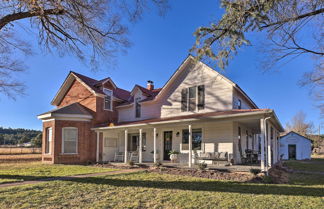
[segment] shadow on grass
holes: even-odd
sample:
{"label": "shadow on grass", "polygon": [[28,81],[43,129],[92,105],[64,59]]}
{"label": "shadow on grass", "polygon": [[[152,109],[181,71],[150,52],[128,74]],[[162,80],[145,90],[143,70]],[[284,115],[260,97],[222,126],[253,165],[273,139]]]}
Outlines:
{"label": "shadow on grass", "polygon": [[[324,196],[323,188],[312,188],[293,185],[258,184],[218,181],[172,181],[151,180],[153,181],[145,180],[132,180],[113,178],[109,178],[109,176],[103,177],[89,177],[85,178],[67,177],[57,177],[51,178],[41,177],[37,177],[38,180],[45,181],[60,180],[65,181],[69,181],[78,183],[82,183],[102,185],[107,185],[119,187],[139,187],[161,189],[175,189],[187,191],[195,191],[218,192],[225,192],[247,194],[272,195],[281,195],[304,196],[320,197]],[[26,179],[30,180],[34,176],[5,175],[0,175],[0,178],[5,178]],[[130,174],[118,174],[121,175],[131,175],[135,173]],[[118,175],[114,175],[115,177]]]}

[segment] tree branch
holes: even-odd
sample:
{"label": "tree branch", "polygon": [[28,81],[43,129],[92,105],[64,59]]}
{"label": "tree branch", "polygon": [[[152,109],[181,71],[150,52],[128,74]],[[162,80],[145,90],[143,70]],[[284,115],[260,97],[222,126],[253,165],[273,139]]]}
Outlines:
{"label": "tree branch", "polygon": [[300,15],[296,17],[289,18],[276,22],[267,24],[261,27],[261,29],[267,28],[275,25],[279,25],[289,22],[293,21],[297,21],[297,20],[312,16],[317,15],[323,13],[324,13],[324,8],[320,8],[322,9],[317,10],[307,13]]}
{"label": "tree branch", "polygon": [[64,13],[64,10],[55,8],[56,9],[49,9],[42,11],[32,11],[22,12],[11,14],[5,16],[0,19],[0,30],[9,23],[18,20],[33,17],[37,16],[56,15],[60,15]]}

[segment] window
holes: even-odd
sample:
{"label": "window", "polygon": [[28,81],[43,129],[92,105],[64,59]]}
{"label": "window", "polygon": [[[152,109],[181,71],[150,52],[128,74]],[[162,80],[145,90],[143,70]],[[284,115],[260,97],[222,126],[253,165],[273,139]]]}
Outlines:
{"label": "window", "polygon": [[104,102],[104,110],[112,110],[112,91],[108,89],[104,88],[103,91],[105,95]]}
{"label": "window", "polygon": [[62,129],[63,136],[62,145],[62,149],[64,154],[77,154],[77,150],[78,134],[78,129],[73,127],[66,127]]}
{"label": "window", "polygon": [[240,99],[238,99],[237,105],[238,109],[241,109],[242,107],[242,103]]}
{"label": "window", "polygon": [[270,130],[270,134],[271,140],[272,140],[274,136],[273,127],[272,126]]}
{"label": "window", "polygon": [[139,102],[141,98],[136,98],[135,101],[135,116],[136,118],[140,118],[141,116],[141,104]]}
{"label": "window", "polygon": [[[192,129],[192,145],[193,149],[197,150],[201,150],[202,134],[202,129]],[[184,129],[183,131],[182,129],[182,143],[184,144],[188,144],[189,142],[189,131],[188,129]]]}
{"label": "window", "polygon": [[46,137],[45,148],[45,152],[46,154],[50,154],[51,153],[52,137],[52,128],[50,127],[51,128],[46,128]]}
{"label": "window", "polygon": [[181,110],[182,112],[191,111],[201,110],[204,109],[205,105],[205,90],[204,85],[199,85],[201,86],[196,86],[183,89],[182,88],[181,95]]}
{"label": "window", "polygon": [[190,87],[189,90],[189,111],[195,111],[196,109],[196,87]]}
{"label": "window", "polygon": [[198,85],[198,110],[200,110],[204,109],[205,103],[205,89],[204,85],[200,85],[199,87]]}
{"label": "window", "polygon": [[241,129],[242,128],[238,127],[238,139],[241,139]]}
{"label": "window", "polygon": [[181,111],[183,112],[187,111],[188,107],[188,89],[186,88],[184,89],[182,89],[181,94]]}
{"label": "window", "polygon": [[[139,145],[139,134],[129,134],[128,137],[128,151],[138,151]],[[142,133],[142,151],[145,152],[146,150],[146,133]]]}

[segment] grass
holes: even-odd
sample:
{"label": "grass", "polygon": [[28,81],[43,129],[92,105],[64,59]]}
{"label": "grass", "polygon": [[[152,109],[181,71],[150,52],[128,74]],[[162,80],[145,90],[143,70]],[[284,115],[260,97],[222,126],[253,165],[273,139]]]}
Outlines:
{"label": "grass", "polygon": [[103,172],[115,170],[115,169],[95,167],[91,166],[73,165],[55,165],[43,164],[40,162],[31,162],[27,163],[4,163],[0,164],[0,184],[5,183],[30,180],[40,179],[50,177],[70,176],[71,175],[83,174]]}
{"label": "grass", "polygon": [[294,160],[285,161],[284,164],[290,168],[291,168],[294,170],[302,171],[315,172],[323,172],[324,174],[324,159],[322,158],[315,158],[311,160],[298,161]]}
{"label": "grass", "polygon": [[[294,173],[290,175],[290,184],[275,184],[241,183],[230,181],[222,181],[184,176],[142,172],[135,173],[92,177],[54,181],[32,185],[0,188],[0,208],[308,208],[322,208],[324,204],[324,175],[316,174],[306,174]],[[107,169],[84,166],[56,165],[42,165],[38,163],[30,163],[26,164],[12,164],[0,165],[0,176],[10,179],[21,178],[37,178],[45,176],[60,176],[102,171]],[[313,170],[319,161],[313,160],[311,165],[303,168]]]}
{"label": "grass", "polygon": [[270,185],[246,183],[239,183],[227,181],[221,181],[183,176],[178,176],[163,174],[139,172],[134,174],[124,174],[99,177],[91,177],[83,179],[75,179],[67,181],[56,181],[35,185],[6,188],[0,189],[0,208],[113,208],[308,208],[321,208],[324,203],[322,198],[324,189],[323,185],[313,184],[300,185],[299,183],[288,185]]}

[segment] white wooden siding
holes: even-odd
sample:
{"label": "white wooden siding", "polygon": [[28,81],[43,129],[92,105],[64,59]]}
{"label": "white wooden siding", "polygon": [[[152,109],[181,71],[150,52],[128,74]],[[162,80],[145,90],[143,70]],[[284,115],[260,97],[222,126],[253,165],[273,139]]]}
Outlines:
{"label": "white wooden siding", "polygon": [[234,88],[233,89],[233,104],[232,102],[233,106],[232,105],[233,109],[238,109],[238,102],[240,99],[241,103],[241,109],[254,109],[254,108],[251,104],[246,98],[242,96],[242,94],[238,92],[239,91]]}
{"label": "white wooden siding", "polygon": [[[213,70],[204,65],[197,63],[199,64],[193,65],[189,65],[186,70],[184,70],[178,78],[173,84],[170,90],[170,92],[166,99],[165,97],[162,102],[161,117],[168,117],[173,116],[186,115],[196,113],[201,113],[218,111],[223,110],[228,110],[232,109],[232,85],[221,76]],[[202,110],[197,110],[193,112],[181,112],[181,93],[182,89],[187,88],[199,85],[205,85],[205,108]]]}

